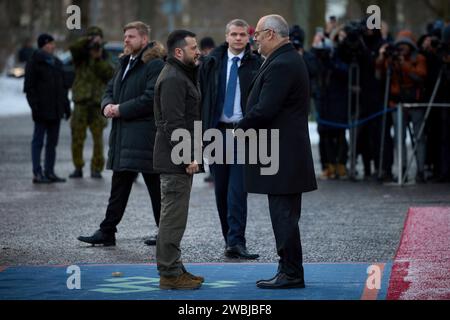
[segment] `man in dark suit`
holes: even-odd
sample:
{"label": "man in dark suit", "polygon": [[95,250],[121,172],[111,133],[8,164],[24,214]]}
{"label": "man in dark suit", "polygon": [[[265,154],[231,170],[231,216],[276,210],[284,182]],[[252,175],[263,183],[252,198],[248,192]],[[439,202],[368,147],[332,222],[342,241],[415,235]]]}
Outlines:
{"label": "man in dark suit", "polygon": [[[144,23],[138,21],[127,24],[124,29],[124,40],[125,54],[120,60],[120,65],[107,87],[101,105],[102,115],[113,120],[110,135],[107,168],[113,171],[111,191],[105,218],[96,232],[91,236],[80,236],[77,240],[94,245],[115,246],[116,242],[115,233],[125,211],[131,190],[138,173],[142,174],[150,196],[156,225],[159,225],[161,205],[160,176],[153,168],[153,149],[156,133],[156,127],[153,113],[154,89],[156,81],[164,65],[163,58],[164,54],[155,43],[149,43],[150,27]],[[150,240],[152,245],[156,245],[156,237]]]}
{"label": "man in dark suit", "polygon": [[[253,78],[261,67],[261,59],[251,52],[249,44],[248,23],[240,19],[236,19],[229,22],[226,27],[226,41],[205,57],[200,69],[200,82],[202,94],[202,110],[203,130],[214,128],[220,130],[225,140],[226,134],[226,129],[232,129],[237,122],[243,117],[249,87]],[[235,163],[215,163],[209,166],[214,179],[216,202],[222,231],[226,246],[225,255],[230,258],[255,259],[260,257],[256,254],[252,254],[247,251],[245,234],[247,217],[247,194],[244,189],[243,172],[243,165]],[[231,149],[224,145],[223,155],[229,153]],[[235,147],[232,159],[237,159]]]}
{"label": "man in dark suit", "polygon": [[266,58],[251,86],[245,116],[238,124],[236,128],[246,129],[256,129],[279,130],[279,141],[267,141],[271,144],[279,143],[279,171],[274,175],[262,175],[261,170],[265,166],[260,163],[245,166],[245,183],[247,191],[253,193],[268,194],[270,215],[275,236],[277,251],[280,258],[278,272],[272,279],[258,281],[257,286],[264,289],[305,288],[301,242],[298,222],[300,218],[302,193],[317,189],[308,128],[309,98],[309,83],[308,74],[304,61],[289,41],[289,27],[284,19],[277,15],[269,15],[260,19],[255,30],[254,37],[262,56]]}

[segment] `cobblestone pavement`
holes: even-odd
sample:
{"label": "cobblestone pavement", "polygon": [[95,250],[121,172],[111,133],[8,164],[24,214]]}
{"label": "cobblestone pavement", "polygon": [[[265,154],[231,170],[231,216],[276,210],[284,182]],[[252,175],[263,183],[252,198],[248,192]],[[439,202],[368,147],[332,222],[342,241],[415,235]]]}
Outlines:
{"label": "cobblestone pavement", "polygon": [[[156,232],[148,195],[141,177],[134,186],[124,218],[118,229],[117,246],[107,248],[86,246],[75,239],[80,235],[89,235],[96,230],[104,216],[110,188],[111,172],[106,171],[101,181],[89,178],[60,184],[38,186],[32,184],[30,146],[33,124],[29,116],[17,116],[0,119],[0,265],[31,265],[93,263],[140,263],[155,262],[155,248],[144,245],[144,238]],[[318,191],[304,195],[301,228],[305,262],[383,262],[393,259],[400,239],[408,207],[435,206],[450,206],[450,186],[441,184],[411,185],[401,188],[394,185],[381,185],[374,182],[320,181]],[[194,183],[187,229],[182,243],[183,261],[188,262],[220,262],[227,261],[223,254],[224,245],[215,205],[212,185],[203,182],[204,175],[197,175]],[[260,262],[277,262],[277,257],[269,216],[266,196],[250,194],[247,233],[247,243],[249,250],[261,254]],[[67,177],[72,169],[70,149],[70,132],[68,123],[63,121],[58,151],[56,173]],[[89,135],[84,157],[89,164],[92,144]],[[320,170],[317,160],[317,149],[315,146],[316,170]],[[105,132],[105,141],[109,132],[109,127]],[[90,173],[87,165],[85,172]]]}

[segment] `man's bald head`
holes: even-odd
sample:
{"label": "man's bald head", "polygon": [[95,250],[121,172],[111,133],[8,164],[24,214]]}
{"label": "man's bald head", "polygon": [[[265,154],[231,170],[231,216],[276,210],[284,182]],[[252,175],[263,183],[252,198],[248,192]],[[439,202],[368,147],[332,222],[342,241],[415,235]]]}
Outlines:
{"label": "man's bald head", "polygon": [[254,35],[254,40],[258,47],[258,51],[266,58],[277,48],[284,44],[289,43],[289,27],[286,21],[282,16],[278,15],[268,15],[261,18],[258,23]]}
{"label": "man's bald head", "polygon": [[273,14],[272,15],[268,15],[261,18],[260,21],[262,24],[263,29],[269,29],[273,30],[276,34],[278,36],[282,38],[290,37],[289,36],[289,26],[285,19],[282,16]]}

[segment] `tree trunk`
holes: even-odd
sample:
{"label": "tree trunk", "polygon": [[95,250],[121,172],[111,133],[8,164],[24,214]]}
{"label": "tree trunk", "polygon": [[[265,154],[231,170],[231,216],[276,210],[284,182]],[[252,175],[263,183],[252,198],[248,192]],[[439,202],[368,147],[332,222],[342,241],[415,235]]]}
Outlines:
{"label": "tree trunk", "polygon": [[296,20],[300,26],[304,29],[305,33],[305,44],[304,42],[305,49],[309,48],[311,44],[316,31],[316,27],[325,27],[326,0],[294,0],[294,8]]}

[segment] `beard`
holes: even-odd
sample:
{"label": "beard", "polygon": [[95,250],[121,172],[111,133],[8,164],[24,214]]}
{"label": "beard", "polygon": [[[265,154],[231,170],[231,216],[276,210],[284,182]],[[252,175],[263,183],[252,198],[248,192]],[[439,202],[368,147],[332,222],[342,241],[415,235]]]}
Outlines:
{"label": "beard", "polygon": [[193,67],[195,67],[197,64],[197,62],[195,58],[191,57],[188,58],[186,57],[183,58],[183,63],[188,66]]}
{"label": "beard", "polygon": [[144,47],[143,44],[135,45],[134,46],[130,44],[130,45],[125,46],[124,51],[125,54],[128,55],[136,56],[142,49]]}

